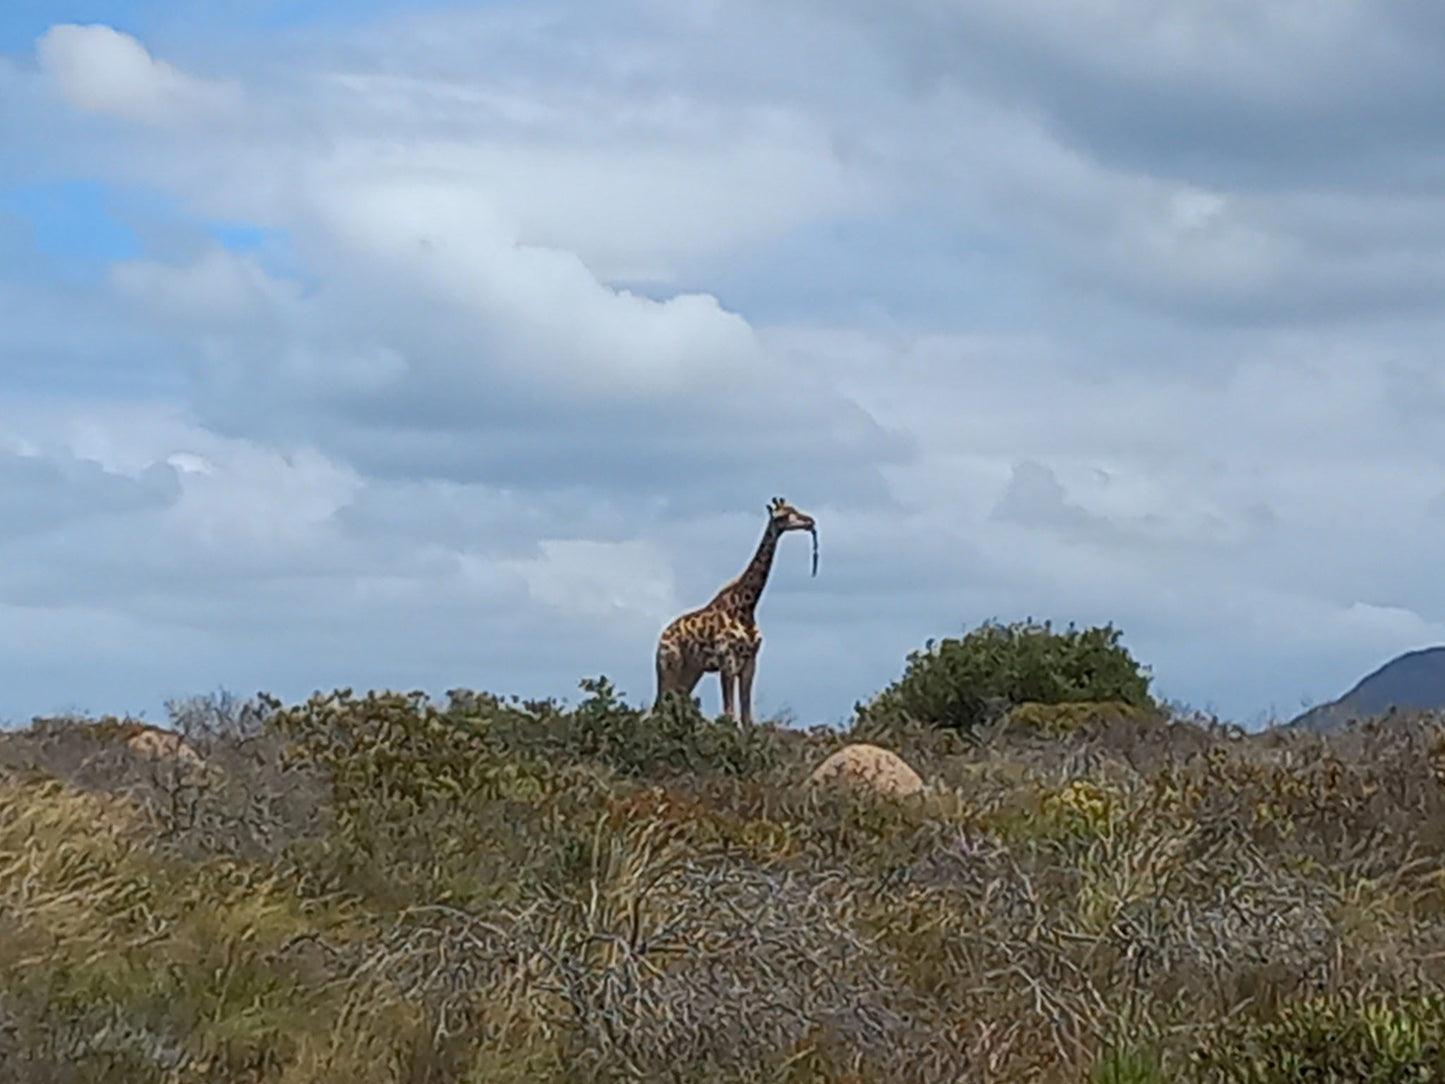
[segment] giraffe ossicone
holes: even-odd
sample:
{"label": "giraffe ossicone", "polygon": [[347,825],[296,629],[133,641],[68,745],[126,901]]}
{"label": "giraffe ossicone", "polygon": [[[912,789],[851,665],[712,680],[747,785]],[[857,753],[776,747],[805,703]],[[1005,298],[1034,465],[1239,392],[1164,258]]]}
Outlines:
{"label": "giraffe ossicone", "polygon": [[657,692],[654,709],[668,693],[689,698],[704,673],[719,673],[722,689],[722,714],[734,715],[735,694],[741,722],[752,723],[752,689],[762,637],[756,622],[756,608],[767,581],[779,538],[788,531],[807,530],[813,537],[812,573],[817,574],[817,533],[814,518],[789,505],[782,497],[776,497],[768,504],[768,523],[752,559],[740,575],[722,587],[707,605],[677,617],[661,632],[656,651]]}

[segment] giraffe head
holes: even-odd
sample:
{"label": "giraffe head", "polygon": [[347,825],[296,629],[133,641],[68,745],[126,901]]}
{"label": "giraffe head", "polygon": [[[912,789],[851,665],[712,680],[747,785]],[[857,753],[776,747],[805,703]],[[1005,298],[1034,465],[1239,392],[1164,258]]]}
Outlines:
{"label": "giraffe head", "polygon": [[774,497],[767,508],[773,525],[780,533],[795,530],[807,530],[811,534],[813,542],[812,565],[812,574],[816,576],[818,557],[817,533],[814,518],[802,512],[791,505],[781,497]]}
{"label": "giraffe head", "polygon": [[813,518],[795,508],[780,497],[776,497],[769,503],[768,510],[771,518],[781,531],[798,530],[813,530],[815,526]]}

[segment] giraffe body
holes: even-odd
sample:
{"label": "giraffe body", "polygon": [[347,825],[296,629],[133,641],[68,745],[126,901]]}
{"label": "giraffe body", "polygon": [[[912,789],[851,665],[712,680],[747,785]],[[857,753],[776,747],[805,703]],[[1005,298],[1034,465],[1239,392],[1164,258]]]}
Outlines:
{"label": "giraffe body", "polygon": [[788,530],[815,530],[814,520],[776,497],[769,507],[769,523],[752,561],[740,576],[724,586],[707,605],[677,617],[661,632],[656,653],[657,703],[669,692],[689,698],[704,674],[720,674],[723,714],[733,716],[736,698],[742,721],[750,724],[752,687],[762,636],[756,624],[756,607],[766,583],[779,537]]}

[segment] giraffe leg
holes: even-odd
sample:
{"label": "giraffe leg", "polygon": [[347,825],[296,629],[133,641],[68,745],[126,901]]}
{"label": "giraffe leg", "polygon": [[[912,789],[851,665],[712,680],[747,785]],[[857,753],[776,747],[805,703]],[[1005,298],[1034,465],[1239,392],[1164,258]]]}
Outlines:
{"label": "giraffe leg", "polygon": [[738,677],[740,717],[743,725],[752,725],[752,687],[756,669],[757,658],[754,654],[748,658],[741,668]]}
{"label": "giraffe leg", "polygon": [[654,700],[654,709],[658,706],[665,695],[677,688],[676,666],[660,654],[656,662],[656,694]]}
{"label": "giraffe leg", "polygon": [[668,694],[674,694],[686,700],[690,698],[703,673],[700,667],[688,664],[681,655],[664,655],[660,653],[656,663],[657,690],[653,705],[653,711],[657,709]]}
{"label": "giraffe leg", "polygon": [[718,670],[722,689],[722,715],[729,717],[734,717],[734,696],[737,678],[737,673],[725,666]]}
{"label": "giraffe leg", "polygon": [[653,710],[657,710],[660,706],[665,695],[675,689],[677,684],[675,675],[679,661],[673,653],[664,649],[658,649],[655,662],[656,682],[656,691],[653,704]]}

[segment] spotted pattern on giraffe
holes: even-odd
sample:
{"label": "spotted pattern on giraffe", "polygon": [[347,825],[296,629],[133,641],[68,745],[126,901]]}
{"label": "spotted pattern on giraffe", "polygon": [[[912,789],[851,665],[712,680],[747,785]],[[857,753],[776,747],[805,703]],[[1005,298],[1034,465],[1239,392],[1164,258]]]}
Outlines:
{"label": "spotted pattern on giraffe", "polygon": [[807,530],[814,535],[816,556],[816,525],[814,519],[777,497],[768,505],[769,521],[753,558],[740,575],[722,587],[708,604],[675,618],[661,633],[656,652],[657,694],[654,707],[669,693],[689,697],[704,674],[718,672],[722,688],[723,715],[734,716],[735,700],[743,723],[752,723],[752,686],[763,637],[756,624],[756,608],[767,581],[779,539],[788,531]]}

